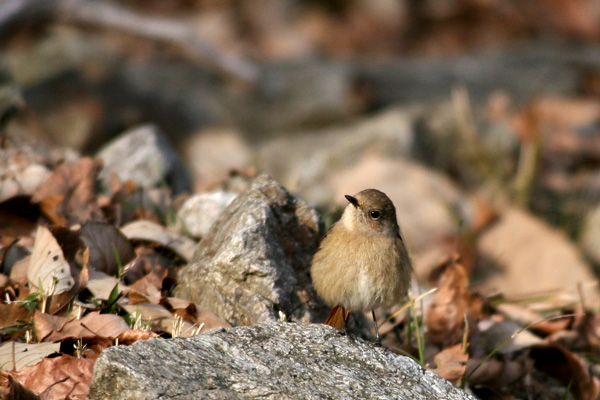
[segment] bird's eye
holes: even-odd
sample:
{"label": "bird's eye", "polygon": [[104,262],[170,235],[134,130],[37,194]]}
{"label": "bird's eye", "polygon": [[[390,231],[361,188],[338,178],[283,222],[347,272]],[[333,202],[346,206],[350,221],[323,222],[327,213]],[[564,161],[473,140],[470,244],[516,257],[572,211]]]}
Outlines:
{"label": "bird's eye", "polygon": [[381,215],[380,211],[375,210],[370,212],[370,217],[374,220],[375,220],[379,219]]}

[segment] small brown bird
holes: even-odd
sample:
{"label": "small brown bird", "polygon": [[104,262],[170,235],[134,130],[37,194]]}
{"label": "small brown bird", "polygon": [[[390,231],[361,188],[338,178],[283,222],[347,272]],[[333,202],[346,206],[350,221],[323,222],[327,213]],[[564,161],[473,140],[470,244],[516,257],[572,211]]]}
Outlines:
{"label": "small brown bird", "polygon": [[325,323],[340,329],[345,328],[351,311],[366,311],[371,310],[375,324],[377,344],[381,342],[374,310],[379,307],[389,307],[400,300],[406,295],[413,268],[400,232],[393,203],[383,192],[373,189],[366,189],[353,196],[345,196],[350,203],[345,209],[340,220],[331,227],[313,258],[311,273],[313,283],[318,295],[333,307]]}

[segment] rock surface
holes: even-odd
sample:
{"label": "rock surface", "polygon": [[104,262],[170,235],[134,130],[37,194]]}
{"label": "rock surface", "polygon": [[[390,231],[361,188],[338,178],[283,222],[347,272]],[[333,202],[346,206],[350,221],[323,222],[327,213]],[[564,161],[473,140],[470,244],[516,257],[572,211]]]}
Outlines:
{"label": "rock surface", "polygon": [[165,136],[154,125],[144,125],[125,132],[121,136],[110,142],[98,152],[98,157],[104,160],[104,166],[100,174],[100,178],[105,189],[109,186],[112,173],[115,172],[122,181],[130,179],[143,188],[150,189],[166,183],[177,193],[190,190],[192,186],[188,171],[182,163],[177,153],[170,144]]}
{"label": "rock surface", "polygon": [[311,260],[319,242],[322,225],[316,211],[291,195],[280,185],[268,176],[264,175],[257,178],[250,187],[234,200],[215,223],[209,233],[199,244],[191,263],[182,270],[176,295],[208,308],[233,325],[250,325],[258,322],[275,321],[279,319],[308,322],[321,322],[326,318],[327,307],[317,299],[311,284],[309,271]]}
{"label": "rock surface", "polygon": [[208,193],[200,193],[192,196],[185,201],[177,213],[175,225],[175,229],[181,233],[188,234],[195,238],[200,238],[205,237],[213,224],[227,207],[235,198],[238,194],[224,191],[217,191]]}
{"label": "rock surface", "polygon": [[253,326],[214,330],[189,339],[178,338],[170,340],[154,339],[137,342],[129,347],[117,346],[105,350],[96,362],[89,398],[93,400],[108,399],[302,399],[433,399],[474,399],[467,394],[432,372],[422,368],[411,359],[351,336],[342,334],[331,327],[318,324],[264,323]]}

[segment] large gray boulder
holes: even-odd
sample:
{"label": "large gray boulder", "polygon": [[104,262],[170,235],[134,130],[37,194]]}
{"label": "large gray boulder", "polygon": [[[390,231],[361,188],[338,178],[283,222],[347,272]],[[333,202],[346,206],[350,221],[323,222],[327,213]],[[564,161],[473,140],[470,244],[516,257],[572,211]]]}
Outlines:
{"label": "large gray boulder", "polygon": [[317,248],[322,230],[322,225],[316,211],[291,195],[280,185],[268,176],[264,175],[259,177],[227,207],[198,246],[190,264],[182,270],[176,295],[208,308],[233,325],[250,325],[260,322],[282,320],[309,322],[322,322],[326,316],[327,308],[317,297],[311,284],[309,271],[312,257]]}
{"label": "large gray boulder", "polygon": [[319,324],[264,323],[252,326],[213,330],[192,338],[158,339],[137,342],[130,346],[114,346],[104,351],[96,361],[89,396],[90,400],[111,399],[345,399],[474,399],[434,373],[422,368],[410,358],[397,355],[391,351],[350,335],[345,335],[331,327]]}

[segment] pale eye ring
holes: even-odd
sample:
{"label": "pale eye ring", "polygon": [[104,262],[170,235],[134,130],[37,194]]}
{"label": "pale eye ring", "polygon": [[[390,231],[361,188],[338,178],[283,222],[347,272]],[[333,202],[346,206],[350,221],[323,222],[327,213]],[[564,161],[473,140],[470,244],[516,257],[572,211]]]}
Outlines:
{"label": "pale eye ring", "polygon": [[373,210],[375,211],[370,211],[370,217],[374,220],[378,220],[381,216],[381,212],[377,210]]}

